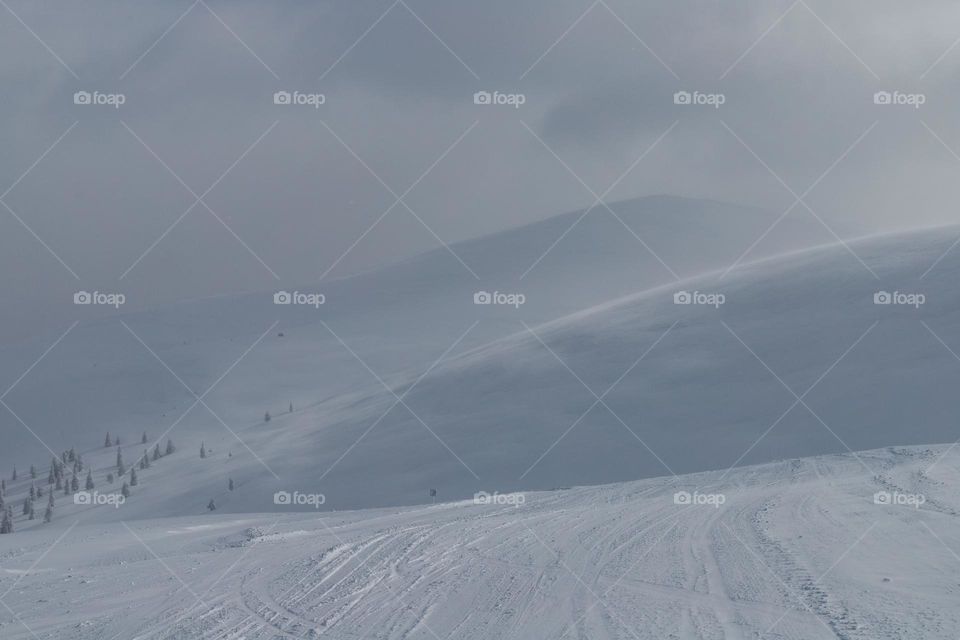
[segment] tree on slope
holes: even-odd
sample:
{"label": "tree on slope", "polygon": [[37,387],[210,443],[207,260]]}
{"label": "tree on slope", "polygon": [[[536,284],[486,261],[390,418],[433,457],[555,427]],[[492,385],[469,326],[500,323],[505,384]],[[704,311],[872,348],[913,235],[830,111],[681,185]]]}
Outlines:
{"label": "tree on slope", "polygon": [[90,490],[94,489],[95,486],[92,477],[91,470],[88,469],[88,473],[86,477],[85,485],[85,489],[89,491]]}

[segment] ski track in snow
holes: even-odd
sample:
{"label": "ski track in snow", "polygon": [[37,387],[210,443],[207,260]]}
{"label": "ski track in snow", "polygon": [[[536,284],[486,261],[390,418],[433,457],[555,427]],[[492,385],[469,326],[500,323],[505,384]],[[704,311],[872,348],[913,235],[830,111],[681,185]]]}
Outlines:
{"label": "ski track in snow", "polygon": [[[960,450],[954,449],[930,469],[947,446],[874,450],[860,455],[877,474],[872,475],[849,455],[825,456],[687,476],[528,494],[522,506],[475,505],[470,501],[416,507],[338,513],[165,519],[129,523],[144,545],[119,524],[80,525],[30,571],[26,572],[57,536],[21,542],[14,537],[3,539],[0,594],[25,625],[0,610],[0,634],[5,640],[63,638],[80,640],[200,638],[214,640],[293,638],[453,638],[782,639],[953,638],[960,627],[958,560],[947,547],[960,548],[959,499],[949,491],[960,468]],[[922,492],[928,500],[921,508],[873,504],[874,491]],[[673,492],[691,488],[727,496],[723,506],[674,504]]]}

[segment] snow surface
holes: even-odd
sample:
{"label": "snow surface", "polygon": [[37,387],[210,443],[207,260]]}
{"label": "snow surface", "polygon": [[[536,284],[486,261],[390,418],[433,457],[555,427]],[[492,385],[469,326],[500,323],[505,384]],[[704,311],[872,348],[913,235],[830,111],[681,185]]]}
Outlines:
{"label": "snow surface", "polygon": [[[889,449],[784,461],[717,472],[526,494],[522,505],[479,505],[466,501],[403,508],[315,514],[188,517],[72,526],[67,517],[28,536],[0,536],[0,593],[9,610],[0,611],[0,636],[7,640],[66,638],[77,640],[187,638],[226,639],[315,638],[550,638],[646,638],[913,639],[956,638],[960,623],[958,568],[960,498],[954,490],[960,480],[960,448],[940,446]],[[675,504],[674,493],[680,491],[725,497],[722,505]],[[876,493],[925,497],[920,507],[874,503]]]}

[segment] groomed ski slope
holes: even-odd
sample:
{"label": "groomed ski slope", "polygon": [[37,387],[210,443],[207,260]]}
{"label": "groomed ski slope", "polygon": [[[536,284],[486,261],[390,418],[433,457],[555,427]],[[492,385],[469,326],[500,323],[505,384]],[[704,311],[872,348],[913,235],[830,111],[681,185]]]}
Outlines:
{"label": "groomed ski slope", "polygon": [[[473,501],[340,513],[190,517],[70,527],[65,521],[23,537],[0,537],[0,595],[0,637],[11,640],[59,638],[77,640],[191,638],[218,640],[285,638],[469,639],[704,638],[853,639],[956,638],[960,623],[959,497],[960,449],[942,445],[787,460],[751,467],[609,485],[524,494],[524,504],[475,505]],[[724,496],[723,505],[674,503],[677,490]],[[874,504],[874,494],[924,497],[921,506]]]}

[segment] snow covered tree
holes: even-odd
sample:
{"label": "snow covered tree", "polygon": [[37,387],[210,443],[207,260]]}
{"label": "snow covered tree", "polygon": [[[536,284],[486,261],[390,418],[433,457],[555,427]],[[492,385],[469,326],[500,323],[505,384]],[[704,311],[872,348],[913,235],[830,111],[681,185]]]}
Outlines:
{"label": "snow covered tree", "polygon": [[0,534],[7,534],[13,532],[13,521],[11,513],[9,507],[3,511],[2,519],[0,519]]}
{"label": "snow covered tree", "polygon": [[150,467],[150,458],[146,449],[145,449],[142,457],[140,462],[140,466],[141,470],[146,469]]}
{"label": "snow covered tree", "polygon": [[119,435],[115,437],[114,444],[119,446],[121,443],[121,441]]}
{"label": "snow covered tree", "polygon": [[16,481],[17,479],[17,471],[15,465],[13,468],[12,477],[12,481]]}
{"label": "snow covered tree", "polygon": [[105,448],[109,448],[113,446],[109,432],[108,431],[105,438],[104,447]]}
{"label": "snow covered tree", "polygon": [[68,461],[73,463],[76,459],[76,454],[75,450],[72,446],[68,453]]}
{"label": "snow covered tree", "polygon": [[137,486],[138,482],[138,480],[135,468],[131,468],[130,473],[130,486]]}
{"label": "snow covered tree", "polygon": [[264,418],[264,422],[268,422],[271,420],[271,416],[268,410],[265,414]]}
{"label": "snow covered tree", "polygon": [[126,482],[124,482],[121,489],[121,493],[125,498],[130,496],[130,490]]}
{"label": "snow covered tree", "polygon": [[35,467],[31,463],[30,468],[30,475],[31,479],[36,479],[37,475],[37,474]]}
{"label": "snow covered tree", "polygon": [[42,485],[37,487],[37,491],[36,493],[37,497],[43,497],[44,493]]}
{"label": "snow covered tree", "polygon": [[206,508],[210,511],[216,510],[216,507],[215,502],[213,498],[211,498]]}
{"label": "snow covered tree", "polygon": [[289,413],[292,413],[293,411],[293,404],[294,403],[290,402],[289,407]]}
{"label": "snow covered tree", "polygon": [[85,489],[88,491],[94,489],[95,486],[92,477],[91,470],[88,469],[88,473],[86,477],[85,485]]}
{"label": "snow covered tree", "polygon": [[114,482],[114,477],[112,473],[108,473],[107,476],[107,482],[111,484]]}
{"label": "snow covered tree", "polygon": [[43,519],[44,523],[48,523],[52,522],[53,516],[53,505],[48,504],[45,510]]}
{"label": "snow covered tree", "polygon": [[36,491],[35,487],[32,482],[28,493],[28,494],[31,500],[36,498]]}
{"label": "snow covered tree", "polygon": [[72,478],[70,487],[72,492],[77,492],[79,489],[79,482],[78,478],[76,474],[74,474]]}
{"label": "snow covered tree", "polygon": [[35,511],[33,503],[31,502],[30,508],[28,514],[28,520],[34,520],[35,518]]}
{"label": "snow covered tree", "polygon": [[158,442],[155,446],[152,456],[152,460],[155,461],[159,460],[161,456],[159,445],[159,443]]}
{"label": "snow covered tree", "polygon": [[123,462],[121,450],[119,446],[117,448],[116,464],[118,476],[122,476],[126,473],[126,469]]}
{"label": "snow covered tree", "polygon": [[80,454],[76,454],[75,468],[78,473],[82,471],[84,466],[83,463],[82,458]]}
{"label": "snow covered tree", "polygon": [[228,489],[229,491],[233,491],[234,489],[234,481],[231,479],[233,478],[229,478],[228,483]]}
{"label": "snow covered tree", "polygon": [[146,432],[143,432],[141,442],[141,444],[146,444],[147,442],[147,436]]}
{"label": "snow covered tree", "polygon": [[58,474],[57,476],[56,474],[55,485],[55,490],[59,490],[63,488],[62,477]]}
{"label": "snow covered tree", "polygon": [[200,452],[200,458],[206,458],[206,452],[205,447],[203,442],[201,443]]}
{"label": "snow covered tree", "polygon": [[56,479],[55,468],[55,461],[51,465],[48,475],[47,484],[54,484]]}
{"label": "snow covered tree", "polygon": [[31,509],[32,501],[31,497],[24,498],[22,513],[23,515],[27,515]]}
{"label": "snow covered tree", "polygon": [[168,455],[172,454],[175,450],[175,448],[172,442],[172,441],[173,440],[168,438],[167,447],[166,445],[165,455]]}
{"label": "snow covered tree", "polygon": [[63,482],[63,489],[64,495],[69,496],[70,494],[70,485],[69,481],[65,480]]}

